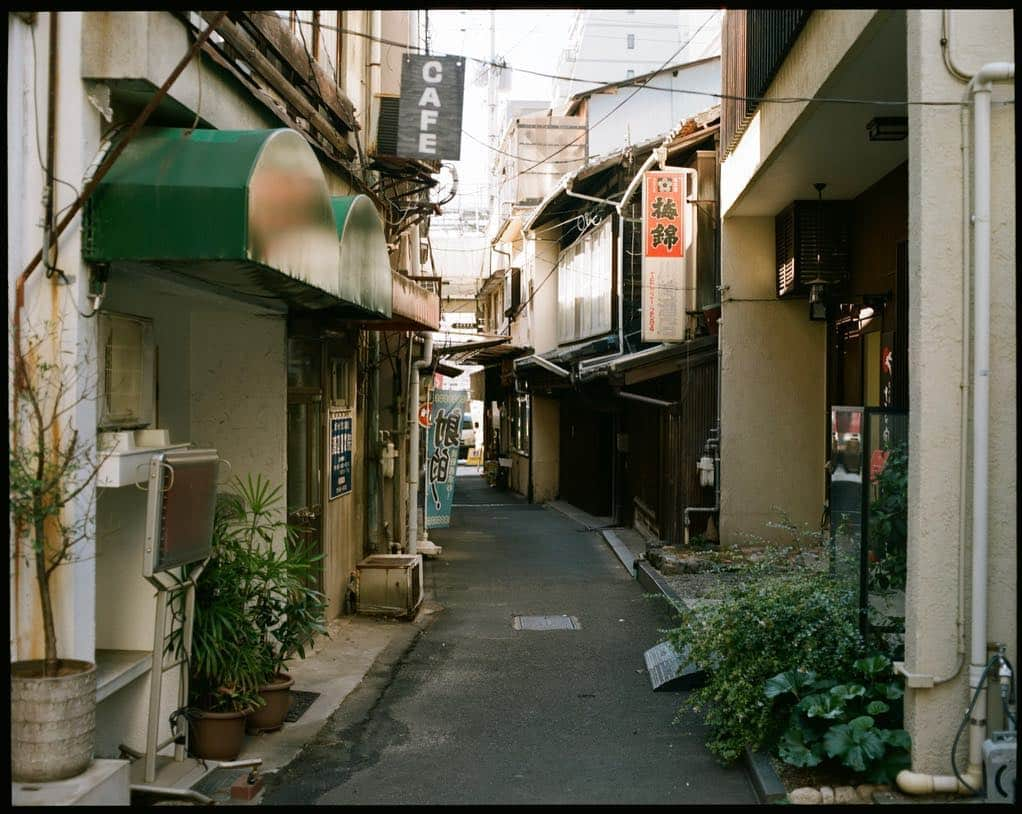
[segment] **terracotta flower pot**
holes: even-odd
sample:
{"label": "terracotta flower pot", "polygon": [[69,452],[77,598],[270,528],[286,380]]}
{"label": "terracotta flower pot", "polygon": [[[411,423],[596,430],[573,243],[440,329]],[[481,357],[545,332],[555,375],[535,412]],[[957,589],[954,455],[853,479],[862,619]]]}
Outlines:
{"label": "terracotta flower pot", "polygon": [[200,711],[195,719],[191,719],[191,750],[194,756],[205,759],[223,761],[235,760],[240,753],[243,743],[245,731],[246,712],[229,712],[223,713]]}
{"label": "terracotta flower pot", "polygon": [[290,689],[294,682],[293,678],[285,673],[277,673],[274,681],[260,688],[259,693],[266,702],[263,706],[249,713],[246,720],[246,733],[255,734],[279,730],[282,726],[290,707]]}

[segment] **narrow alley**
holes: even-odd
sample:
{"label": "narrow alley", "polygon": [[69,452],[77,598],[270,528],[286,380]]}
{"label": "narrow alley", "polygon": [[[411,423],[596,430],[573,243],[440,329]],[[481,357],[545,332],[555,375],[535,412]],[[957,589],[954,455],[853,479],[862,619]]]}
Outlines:
{"label": "narrow alley", "polygon": [[[755,795],[742,767],[723,769],[703,746],[704,734],[694,721],[673,722],[684,695],[652,692],[642,653],[660,640],[662,612],[627,573],[600,536],[552,510],[488,487],[482,477],[469,475],[457,478],[451,528],[434,531],[444,555],[426,565],[426,595],[444,607],[399,664],[377,702],[352,695],[290,766],[268,779],[263,804],[444,803],[756,803]],[[565,616],[578,621],[576,630],[515,630],[514,616]]]}

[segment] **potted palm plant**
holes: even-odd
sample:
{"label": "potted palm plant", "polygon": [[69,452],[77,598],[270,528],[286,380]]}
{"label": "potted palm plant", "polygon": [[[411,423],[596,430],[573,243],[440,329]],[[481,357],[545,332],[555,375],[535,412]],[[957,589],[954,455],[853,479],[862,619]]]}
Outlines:
{"label": "potted palm plant", "polygon": [[276,550],[268,543],[263,549],[265,567],[253,592],[252,617],[260,632],[264,658],[270,666],[271,678],[258,689],[264,703],[248,715],[246,728],[249,733],[271,732],[281,728],[290,706],[290,689],[295,681],[286,671],[288,663],[296,656],[302,658],[317,634],[327,634],[324,622],[326,599],[316,586],[315,570],[322,556],[315,551],[314,541],[308,539],[301,528],[284,521],[280,504],[280,486],[271,488],[267,482],[259,479],[245,484],[242,491],[251,522],[249,528],[256,529],[256,534],[267,543],[278,536],[283,536],[284,550]]}
{"label": "potted palm plant", "polygon": [[256,588],[263,582],[267,559],[248,523],[244,496],[235,490],[218,496],[211,553],[196,583],[195,609],[189,670],[189,712],[192,752],[199,758],[233,761],[240,752],[244,737],[246,715],[263,703],[257,691],[273,674],[263,646],[263,638],[251,610]]}

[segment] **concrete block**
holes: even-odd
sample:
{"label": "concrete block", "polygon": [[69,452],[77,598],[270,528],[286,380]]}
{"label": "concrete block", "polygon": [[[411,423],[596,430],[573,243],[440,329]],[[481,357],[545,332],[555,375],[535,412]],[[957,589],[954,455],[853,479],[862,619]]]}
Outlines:
{"label": "concrete block", "polygon": [[257,775],[253,783],[249,783],[249,775],[246,773],[233,782],[230,791],[232,799],[245,800],[251,800],[262,790],[264,783],[262,776]]}
{"label": "concrete block", "polygon": [[14,806],[81,805],[130,805],[130,764],[128,760],[95,759],[85,771],[74,777],[63,780],[43,783],[12,783],[12,802]]}

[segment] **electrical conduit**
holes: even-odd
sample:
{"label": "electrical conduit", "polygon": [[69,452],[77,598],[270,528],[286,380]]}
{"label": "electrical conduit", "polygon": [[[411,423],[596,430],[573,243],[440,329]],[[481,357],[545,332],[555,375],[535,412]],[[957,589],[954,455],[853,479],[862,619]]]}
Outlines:
{"label": "electrical conduit", "polygon": [[[973,471],[971,649],[969,675],[970,695],[978,692],[985,673],[987,632],[988,514],[989,369],[990,261],[990,169],[991,157],[990,114],[992,83],[1014,81],[1014,63],[997,62],[984,65],[970,81],[968,88],[973,108],[973,237],[972,241],[974,285],[973,319],[974,337],[973,368]],[[909,794],[925,794],[939,792],[973,793],[983,786],[982,746],[986,736],[986,704],[976,704],[970,723],[969,758],[968,767],[962,778],[903,771],[896,778],[898,787]]]}

